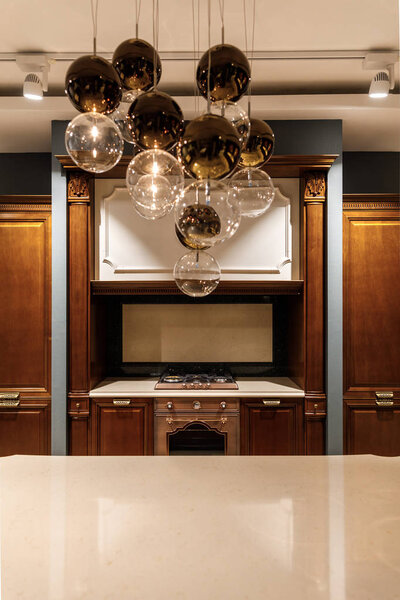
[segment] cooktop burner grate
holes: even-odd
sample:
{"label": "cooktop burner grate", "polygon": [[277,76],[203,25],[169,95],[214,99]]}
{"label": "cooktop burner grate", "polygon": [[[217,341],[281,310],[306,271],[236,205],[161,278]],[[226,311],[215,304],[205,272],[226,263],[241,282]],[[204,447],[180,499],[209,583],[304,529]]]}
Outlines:
{"label": "cooktop burner grate", "polygon": [[201,366],[201,372],[192,366],[188,367],[169,367],[161,376],[159,380],[155,385],[155,389],[197,389],[201,390],[216,389],[238,389],[238,385],[232,375],[227,368],[218,368],[212,367],[208,368]]}

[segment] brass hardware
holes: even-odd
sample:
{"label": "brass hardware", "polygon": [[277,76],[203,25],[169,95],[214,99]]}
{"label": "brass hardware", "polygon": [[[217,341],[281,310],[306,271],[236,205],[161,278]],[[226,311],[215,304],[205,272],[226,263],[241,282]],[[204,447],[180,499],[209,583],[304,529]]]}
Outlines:
{"label": "brass hardware", "polygon": [[280,404],[280,400],[278,399],[273,399],[269,400],[265,399],[262,401],[265,407],[266,406],[279,406]]}
{"label": "brass hardware", "polygon": [[9,407],[15,407],[19,406],[20,402],[19,398],[21,393],[17,392],[9,392],[7,393],[0,393],[0,408]]}
{"label": "brass hardware", "polygon": [[225,401],[222,401],[220,404],[220,408],[222,409],[226,409],[227,405]]}
{"label": "brass hardware", "polygon": [[130,399],[124,400],[113,399],[113,404],[117,406],[129,406],[131,402],[131,400]]}
{"label": "brass hardware", "polygon": [[215,428],[221,431],[224,426],[228,421],[228,418],[224,417],[218,420],[205,419],[203,420],[200,416],[199,418],[179,419],[175,419],[171,417],[167,417],[166,422],[170,428],[172,432],[178,427],[174,426],[177,423],[187,423],[185,424],[194,423],[197,421],[206,423],[207,425],[210,424],[215,423]]}
{"label": "brass hardware", "polygon": [[76,404],[76,408],[79,409],[80,408],[80,404],[78,401]]}
{"label": "brass hardware", "polygon": [[201,403],[198,401],[194,401],[192,407],[193,405],[193,409],[197,410],[201,409]]}
{"label": "brass hardware", "polygon": [[376,400],[375,399],[376,405],[377,405],[381,407],[388,407],[393,406],[394,402],[393,401],[393,396],[394,396],[393,392],[375,392]]}
{"label": "brass hardware", "polygon": [[173,408],[173,404],[172,401],[168,401],[166,407],[167,405],[167,409],[171,410]]}

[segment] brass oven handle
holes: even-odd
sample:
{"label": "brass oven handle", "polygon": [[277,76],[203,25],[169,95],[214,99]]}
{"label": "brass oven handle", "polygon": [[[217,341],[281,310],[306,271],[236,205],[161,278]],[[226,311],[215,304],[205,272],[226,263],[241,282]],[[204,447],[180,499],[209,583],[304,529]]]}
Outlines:
{"label": "brass oven handle", "polygon": [[0,408],[5,408],[18,407],[20,403],[19,396],[20,398],[20,393],[18,392],[11,392],[9,393],[1,393],[0,396]]}
{"label": "brass oven handle", "polygon": [[389,407],[393,406],[394,403],[393,398],[393,392],[375,392],[376,399],[375,401],[377,406],[382,407]]}
{"label": "brass oven handle", "polygon": [[280,404],[280,399],[263,399],[262,401],[264,406],[279,406]]}
{"label": "brass oven handle", "polygon": [[129,399],[125,400],[113,399],[113,404],[117,406],[129,406],[131,402],[131,400]]}

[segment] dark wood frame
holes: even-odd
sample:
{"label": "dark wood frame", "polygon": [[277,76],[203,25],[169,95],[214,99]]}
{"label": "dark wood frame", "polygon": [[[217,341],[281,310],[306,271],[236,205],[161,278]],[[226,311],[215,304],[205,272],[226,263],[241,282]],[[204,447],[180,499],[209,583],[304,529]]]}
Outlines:
{"label": "dark wood frame", "polygon": [[[300,177],[303,201],[302,214],[303,281],[249,282],[223,282],[218,288],[217,294],[267,294],[302,295],[303,301],[301,308],[304,327],[300,326],[295,334],[297,342],[304,352],[304,365],[298,363],[291,376],[305,390],[304,411],[304,428],[300,453],[321,454],[325,452],[326,397],[325,388],[325,328],[324,324],[325,302],[324,298],[325,278],[325,226],[327,179],[327,172],[337,157],[336,155],[288,156],[273,156],[267,167],[268,173],[274,177]],[[94,176],[78,169],[69,156],[57,156],[67,173],[68,233],[69,387],[70,448],[91,449],[89,421],[91,417],[91,404],[87,402],[89,392],[104,376],[100,363],[93,364],[91,359],[98,346],[91,322],[98,307],[94,301],[96,297],[106,294],[176,294],[174,282],[93,282],[92,226],[94,195]],[[95,176],[101,178],[123,178],[131,157],[123,157],[118,165],[106,173]],[[76,410],[76,402],[86,408]],[[88,426],[82,425],[85,419]]]}

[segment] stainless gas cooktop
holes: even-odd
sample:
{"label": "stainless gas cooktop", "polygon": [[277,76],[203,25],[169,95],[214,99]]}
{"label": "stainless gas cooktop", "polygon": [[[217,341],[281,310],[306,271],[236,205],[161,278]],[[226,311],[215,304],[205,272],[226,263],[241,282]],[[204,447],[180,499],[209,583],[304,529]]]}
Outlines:
{"label": "stainless gas cooktop", "polygon": [[194,369],[189,367],[171,367],[166,369],[155,386],[155,389],[201,389],[205,390],[212,389],[238,389],[238,385],[228,369],[216,367]]}

